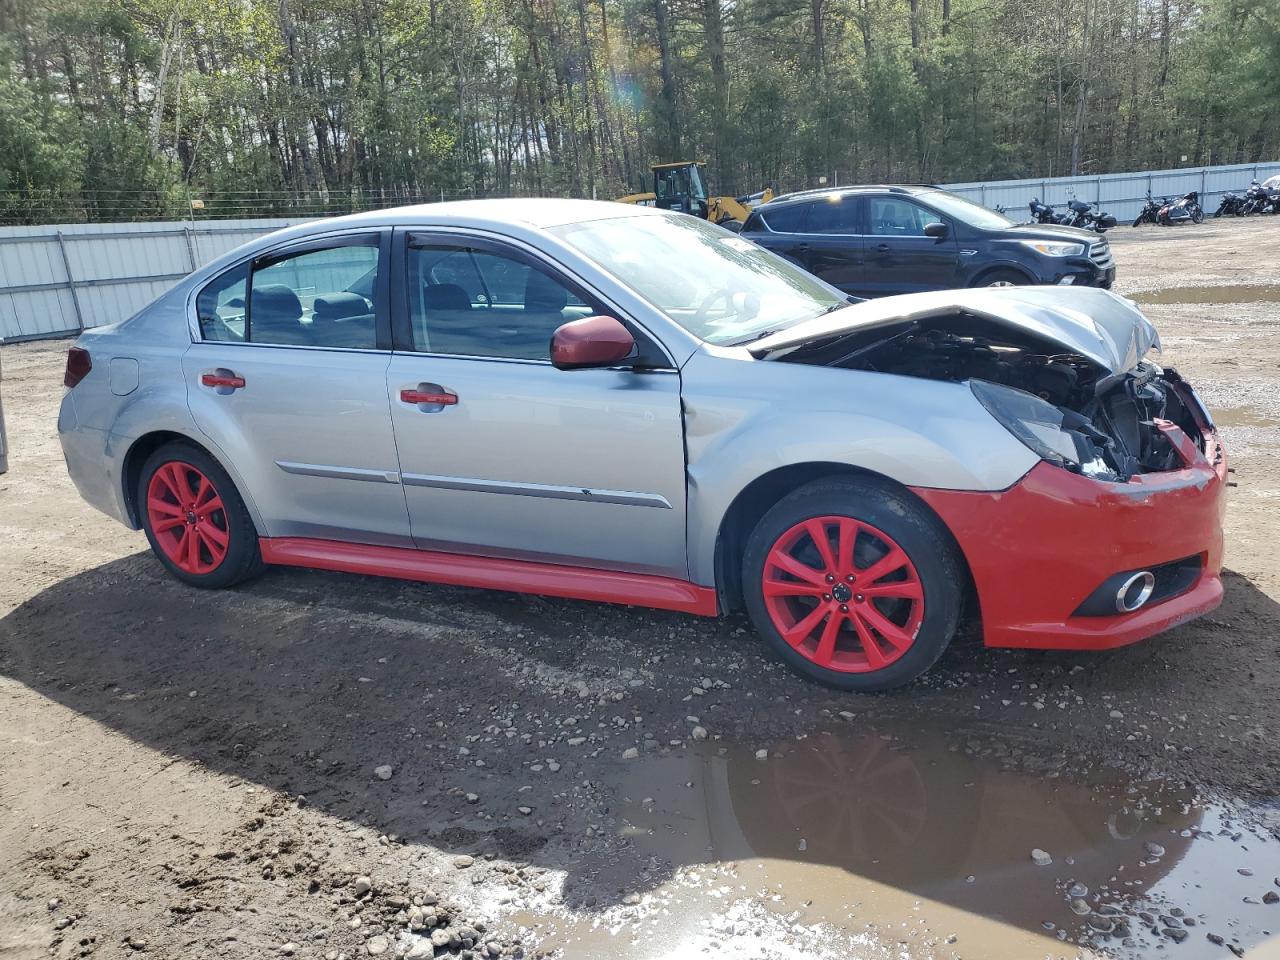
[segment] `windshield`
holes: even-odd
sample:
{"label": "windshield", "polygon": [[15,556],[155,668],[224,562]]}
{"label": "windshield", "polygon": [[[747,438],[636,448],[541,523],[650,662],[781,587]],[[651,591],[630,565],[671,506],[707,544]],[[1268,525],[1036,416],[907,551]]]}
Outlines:
{"label": "windshield", "polygon": [[638,292],[675,322],[706,341],[725,345],[745,341],[827,312],[849,302],[841,292],[742,237],[690,215],[632,216],[552,227],[550,231]]}
{"label": "windshield", "polygon": [[1006,229],[1017,225],[1015,221],[1001,214],[991,210],[961,196],[943,191],[931,191],[920,196],[921,199],[940,211],[973,226],[986,229]]}

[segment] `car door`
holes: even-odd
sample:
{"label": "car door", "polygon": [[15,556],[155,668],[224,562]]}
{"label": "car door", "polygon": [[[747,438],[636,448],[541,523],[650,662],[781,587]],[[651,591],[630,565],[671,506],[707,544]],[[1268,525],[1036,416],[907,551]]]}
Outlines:
{"label": "car door", "polygon": [[270,537],[307,537],[407,546],[412,544],[386,395],[386,372],[391,356],[386,274],[389,260],[390,230],[347,233],[280,247],[229,269],[206,285],[196,298],[200,335],[182,357],[189,407],[197,425],[232,464],[262,516]]}
{"label": "car door", "polygon": [[802,264],[810,272],[847,293],[859,293],[864,277],[864,238],[861,234],[859,211],[859,199],[857,195],[833,193],[816,199],[809,203],[799,250]]}
{"label": "car door", "polygon": [[925,236],[923,227],[930,222],[948,222],[946,218],[902,195],[883,195],[866,197],[865,290],[870,295],[884,295],[953,288],[959,283],[959,252],[953,229],[942,239]]}
{"label": "car door", "polygon": [[687,578],[685,465],[679,375],[658,345],[637,328],[632,329],[655,368],[644,372],[626,368],[558,370],[548,361],[551,335],[564,322],[604,312],[630,323],[532,250],[486,237],[424,231],[397,231],[394,307],[396,343],[386,382],[414,541],[421,549],[577,565]]}

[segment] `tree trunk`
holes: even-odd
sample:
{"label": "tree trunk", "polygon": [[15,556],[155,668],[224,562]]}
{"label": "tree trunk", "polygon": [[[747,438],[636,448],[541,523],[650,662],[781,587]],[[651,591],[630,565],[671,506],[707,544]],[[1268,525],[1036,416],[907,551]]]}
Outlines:
{"label": "tree trunk", "polygon": [[660,62],[660,89],[661,115],[659,148],[662,154],[660,160],[674,160],[679,158],[681,147],[680,125],[678,121],[676,95],[672,69],[672,57],[670,47],[670,28],[665,0],[653,0],[653,5]]}

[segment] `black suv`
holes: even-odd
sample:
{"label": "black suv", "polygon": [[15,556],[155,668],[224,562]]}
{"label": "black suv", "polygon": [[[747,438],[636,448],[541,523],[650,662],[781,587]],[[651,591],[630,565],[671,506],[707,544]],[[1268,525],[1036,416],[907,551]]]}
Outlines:
{"label": "black suv", "polygon": [[1065,226],[1022,224],[959,196],[934,187],[897,185],[836,188],[789,194],[756,208],[743,226],[742,235],[797,264],[847,293],[867,297],[960,287],[1032,284],[1069,284],[1111,288],[1115,272],[1108,242],[1095,233]]}

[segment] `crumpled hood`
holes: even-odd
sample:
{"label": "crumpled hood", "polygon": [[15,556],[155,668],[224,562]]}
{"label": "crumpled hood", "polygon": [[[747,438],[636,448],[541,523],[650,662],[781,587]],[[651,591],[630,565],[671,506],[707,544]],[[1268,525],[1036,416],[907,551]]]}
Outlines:
{"label": "crumpled hood", "polygon": [[1025,287],[948,290],[890,297],[855,304],[780,331],[748,345],[752,354],[759,357],[846,332],[892,326],[961,311],[978,316],[1034,336],[1067,352],[1083,355],[1115,375],[1133,369],[1151,348],[1160,349],[1159,334],[1131,301],[1099,288]]}

